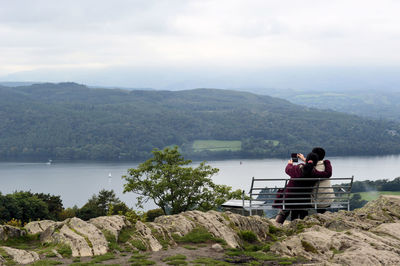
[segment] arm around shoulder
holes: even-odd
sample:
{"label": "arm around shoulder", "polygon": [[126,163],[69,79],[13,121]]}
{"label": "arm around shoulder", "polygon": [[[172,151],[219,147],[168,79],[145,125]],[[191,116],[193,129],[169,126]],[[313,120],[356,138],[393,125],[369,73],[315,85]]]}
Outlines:
{"label": "arm around shoulder", "polygon": [[320,178],[330,178],[332,175],[332,169],[331,164],[329,160],[324,160],[325,170],[321,172],[314,169],[314,173],[315,177]]}

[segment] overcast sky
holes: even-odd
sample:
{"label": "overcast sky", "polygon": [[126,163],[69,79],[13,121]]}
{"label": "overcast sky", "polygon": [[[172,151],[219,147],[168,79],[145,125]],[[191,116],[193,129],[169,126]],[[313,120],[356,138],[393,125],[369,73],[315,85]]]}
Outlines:
{"label": "overcast sky", "polygon": [[[309,0],[296,1],[276,0],[115,0],[0,0],[0,80],[71,81],[86,83],[121,86],[162,86],[162,81],[177,84],[191,80],[190,86],[203,85],[201,80],[208,80],[205,85],[212,86],[212,80],[219,79],[215,86],[224,86],[224,80],[237,77],[236,73],[254,73],[250,76],[242,75],[240,84],[245,84],[247,76],[260,82],[249,81],[249,86],[280,86],[272,83],[266,84],[261,75],[265,69],[289,69],[294,73],[296,69],[353,69],[369,67],[390,69],[400,66],[400,1],[377,0]],[[160,72],[171,70],[169,77],[161,76]],[[225,86],[235,86],[227,82]],[[202,73],[199,78],[195,73]]]}

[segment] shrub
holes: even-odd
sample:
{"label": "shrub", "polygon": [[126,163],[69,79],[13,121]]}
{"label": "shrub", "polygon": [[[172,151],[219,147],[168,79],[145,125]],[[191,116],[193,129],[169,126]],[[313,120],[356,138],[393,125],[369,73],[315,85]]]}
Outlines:
{"label": "shrub", "polygon": [[302,240],[301,243],[305,251],[313,253],[318,253],[317,249],[311,244],[308,242],[304,240]]}
{"label": "shrub", "polygon": [[201,227],[196,227],[190,232],[184,236],[177,239],[178,242],[187,243],[201,243],[209,241],[214,239],[213,235],[206,230],[205,228]]}
{"label": "shrub", "polygon": [[147,249],[146,245],[140,240],[138,239],[134,239],[129,242],[133,245],[133,246],[139,250],[144,251],[148,250]]}
{"label": "shrub", "polygon": [[77,206],[76,205],[72,208],[68,208],[61,211],[58,216],[58,220],[63,221],[68,218],[72,218],[76,216],[77,211],[79,210]]}
{"label": "shrub", "polygon": [[23,221],[19,220],[13,218],[5,224],[16,227],[22,227],[22,222]]}
{"label": "shrub", "polygon": [[20,191],[5,195],[4,196],[0,194],[0,220],[4,221],[9,221],[13,218],[22,221],[22,223],[29,222],[30,220],[45,219],[49,219],[49,206],[35,194],[30,192],[26,192]]}
{"label": "shrub", "polygon": [[114,254],[108,253],[105,254],[96,256],[94,256],[91,262],[92,263],[98,263],[109,260],[114,259],[116,258]]}
{"label": "shrub", "polygon": [[160,208],[156,209],[150,210],[146,213],[146,221],[149,222],[153,222],[157,217],[165,215],[162,209]]}
{"label": "shrub", "polygon": [[257,237],[255,233],[251,231],[241,231],[240,230],[239,235],[243,240],[248,242],[251,243],[257,242]]}
{"label": "shrub", "polygon": [[72,255],[72,251],[70,246],[66,244],[60,244],[57,249],[57,252],[64,257],[71,257]]}

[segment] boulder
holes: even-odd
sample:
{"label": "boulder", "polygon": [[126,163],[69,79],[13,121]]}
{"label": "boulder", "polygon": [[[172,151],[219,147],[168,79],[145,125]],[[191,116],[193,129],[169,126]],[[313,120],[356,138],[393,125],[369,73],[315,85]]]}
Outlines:
{"label": "boulder", "polygon": [[[240,240],[234,228],[230,226],[230,220],[224,217],[222,213],[214,211],[205,212],[195,211],[191,211],[183,214],[188,217],[199,225],[205,228],[214,236],[218,238],[224,239],[229,247],[234,248],[240,247]],[[252,218],[249,219],[252,220]]]}
{"label": "boulder", "polygon": [[36,252],[32,251],[28,251],[12,248],[4,246],[1,246],[0,248],[4,250],[9,256],[11,256],[14,261],[19,264],[29,264],[34,262],[40,259],[38,254]]}
{"label": "boulder", "polygon": [[239,247],[238,239],[237,235],[233,229],[229,227],[229,222],[224,218],[222,214],[214,211],[205,212],[195,211],[189,211],[181,214],[176,215],[166,216],[157,217],[154,223],[165,228],[170,232],[182,236],[187,234],[195,228],[200,226],[205,228],[212,234],[216,237],[224,239],[230,247]]}
{"label": "boulder", "polygon": [[269,219],[263,218],[259,216],[244,216],[237,214],[229,212],[226,212],[226,217],[227,215],[228,220],[231,224],[232,225],[240,231],[250,231],[254,232],[261,241],[269,240],[270,239],[269,232],[269,227],[274,224]]}
{"label": "boulder", "polygon": [[108,243],[103,234],[97,227],[78,218],[74,217],[75,218],[71,218],[68,224],[70,228],[80,235],[83,236],[91,247],[94,255],[100,255],[104,254],[108,252]]}
{"label": "boulder", "polygon": [[108,243],[105,238],[101,231],[92,224],[90,224],[78,218],[72,218],[66,220],[63,222],[55,223],[49,226],[41,235],[41,241],[45,242],[64,243],[70,246],[72,251],[72,256],[76,257],[79,256],[86,256],[101,255],[107,253],[108,249]]}
{"label": "boulder", "polygon": [[33,234],[41,233],[47,229],[50,226],[56,223],[55,221],[49,220],[44,220],[40,221],[34,221],[27,224],[26,224],[24,228],[26,229],[28,233]]}
{"label": "boulder", "polygon": [[165,228],[172,233],[175,233],[181,236],[185,235],[191,231],[197,226],[195,222],[186,216],[182,214],[178,214],[176,215],[172,215],[160,216],[155,219],[154,224],[156,224]]}
{"label": "boulder", "polygon": [[26,235],[26,231],[16,227],[7,225],[0,225],[0,240],[5,241],[10,238],[19,237]]}
{"label": "boulder", "polygon": [[180,236],[186,235],[196,227],[204,227],[215,237],[223,239],[230,248],[237,248],[241,246],[241,241],[237,234],[237,230],[241,231],[250,230],[254,232],[260,240],[264,240],[268,239],[269,228],[272,224],[268,219],[257,216],[244,216],[228,212],[224,213],[213,211],[204,212],[198,211],[188,211],[181,214],[157,217],[153,223],[148,223],[153,227],[159,226],[163,228],[171,234],[176,234]]}
{"label": "boulder", "polygon": [[55,232],[56,238],[67,244],[71,247],[72,252],[72,256],[77,257],[93,256],[93,252],[88,242],[84,237],[74,232],[67,224],[63,225],[59,233]]}
{"label": "boulder", "polygon": [[216,243],[217,244],[213,244],[211,247],[214,251],[219,252],[223,252],[224,250],[222,246],[220,244]]}
{"label": "boulder", "polygon": [[143,239],[144,239],[151,251],[158,251],[162,249],[162,245],[159,242],[154,236],[150,227],[149,227],[145,224],[139,221],[138,221],[135,226],[138,235]]}
{"label": "boulder", "polygon": [[94,225],[98,228],[102,230],[106,230],[110,232],[115,236],[116,240],[118,240],[118,237],[121,230],[127,227],[128,227],[132,226],[125,216],[119,215],[115,215],[111,216],[103,216],[95,218],[89,220],[89,223]]}

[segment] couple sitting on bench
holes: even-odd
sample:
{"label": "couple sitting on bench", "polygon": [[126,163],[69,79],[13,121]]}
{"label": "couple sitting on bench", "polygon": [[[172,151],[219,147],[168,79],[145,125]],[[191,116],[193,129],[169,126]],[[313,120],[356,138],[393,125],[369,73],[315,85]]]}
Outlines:
{"label": "couple sitting on bench", "polygon": [[[323,160],[325,153],[324,149],[318,147],[315,148],[304,158],[303,154],[297,154],[297,157],[305,163],[294,165],[293,160],[289,160],[287,165],[285,171],[290,177],[290,179],[283,191],[278,192],[277,197],[285,199],[285,203],[290,207],[290,210],[286,210],[282,205],[282,200],[277,201],[275,202],[280,204],[274,204],[274,208],[284,208],[277,214],[276,221],[277,222],[282,224],[291,213],[291,221],[298,218],[302,219],[309,214],[307,209],[311,208],[312,194],[313,188],[317,181],[311,180],[301,180],[304,178],[330,178],[332,175],[332,168],[329,160]],[[327,210],[322,209],[318,209],[317,212],[322,213]],[[329,184],[324,184],[323,187],[330,187],[330,183],[328,179]]]}

